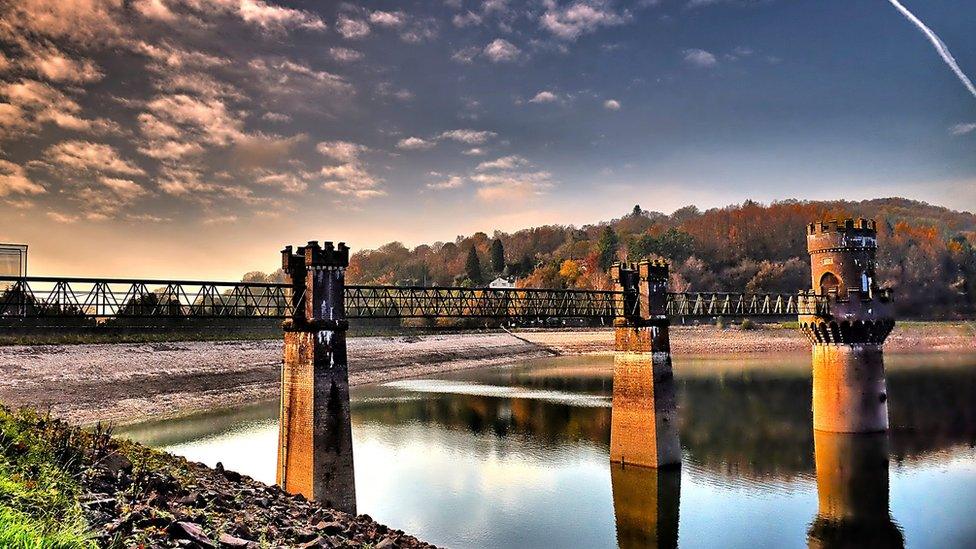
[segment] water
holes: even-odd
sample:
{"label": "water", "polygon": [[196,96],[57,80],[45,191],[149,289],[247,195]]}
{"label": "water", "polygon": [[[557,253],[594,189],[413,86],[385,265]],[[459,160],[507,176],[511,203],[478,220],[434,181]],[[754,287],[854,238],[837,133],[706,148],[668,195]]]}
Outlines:
{"label": "water", "polygon": [[[563,357],[352,389],[352,415],[359,512],[436,544],[459,547],[639,547],[655,543],[663,547],[832,547],[831,529],[816,529],[819,508],[833,509],[851,520],[839,535],[849,540],[860,531],[862,544],[916,547],[976,547],[976,355],[887,355],[891,433],[860,448],[817,438],[818,454],[826,464],[817,478],[810,410],[811,381],[808,355],[729,360],[675,359],[683,464],[678,472],[612,468],[608,461],[612,357]],[[277,436],[276,401],[243,408],[128,428],[123,435],[213,466],[217,462],[265,482],[274,482]]]}

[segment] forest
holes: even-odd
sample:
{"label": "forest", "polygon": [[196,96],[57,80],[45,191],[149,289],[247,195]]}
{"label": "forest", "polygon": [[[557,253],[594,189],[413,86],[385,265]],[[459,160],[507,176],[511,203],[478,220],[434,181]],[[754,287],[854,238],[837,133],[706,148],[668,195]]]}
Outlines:
{"label": "forest", "polygon": [[[814,220],[865,217],[879,222],[878,276],[882,286],[894,288],[899,316],[917,318],[961,318],[976,313],[976,215],[900,198],[885,198],[861,201],[785,201],[762,204],[753,201],[702,211],[694,206],[682,207],[669,215],[637,207],[619,218],[580,227],[552,225],[524,229],[511,233],[499,232],[457,236],[453,241],[422,244],[411,249],[396,241],[372,250],[360,250],[352,255],[346,279],[348,284],[482,286],[498,276],[512,277],[518,287],[612,289],[608,268],[614,261],[634,261],[644,258],[664,259],[671,264],[671,291],[718,291],[793,292],[810,287],[809,262],[806,250],[806,225]],[[281,272],[268,275],[256,272],[245,275],[245,281],[282,280]]]}

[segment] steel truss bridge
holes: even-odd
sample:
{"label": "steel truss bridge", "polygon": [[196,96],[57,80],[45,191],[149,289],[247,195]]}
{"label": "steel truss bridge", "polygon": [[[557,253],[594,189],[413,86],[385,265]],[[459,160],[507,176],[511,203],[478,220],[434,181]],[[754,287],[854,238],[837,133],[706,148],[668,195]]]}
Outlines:
{"label": "steel truss bridge", "polygon": [[[70,318],[100,321],[129,318],[187,319],[246,318],[284,319],[292,316],[294,303],[302,304],[303,295],[294,301],[289,284],[270,283],[85,278],[0,276],[0,321],[36,318]],[[612,291],[511,288],[507,289],[347,285],[345,289],[345,312],[348,319],[443,318],[483,318],[525,320],[541,320],[574,318],[610,320],[623,314],[623,292]],[[783,317],[827,313],[827,300],[818,296],[799,294],[684,292],[668,294],[667,313],[673,317]]]}

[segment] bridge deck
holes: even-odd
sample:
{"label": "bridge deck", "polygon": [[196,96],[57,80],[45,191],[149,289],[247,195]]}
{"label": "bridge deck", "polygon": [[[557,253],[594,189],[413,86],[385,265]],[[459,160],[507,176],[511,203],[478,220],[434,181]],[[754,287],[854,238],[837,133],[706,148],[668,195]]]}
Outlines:
{"label": "bridge deck", "polygon": [[[0,277],[0,319],[52,317],[108,319],[115,318],[286,318],[293,314],[290,285],[270,283],[60,277]],[[351,319],[388,318],[465,318],[555,319],[566,318],[610,319],[622,315],[623,293],[614,291],[516,288],[506,289],[348,285],[345,291],[346,317]],[[785,317],[824,311],[827,303],[819,297],[802,294],[691,292],[669,293],[667,315],[678,317]]]}

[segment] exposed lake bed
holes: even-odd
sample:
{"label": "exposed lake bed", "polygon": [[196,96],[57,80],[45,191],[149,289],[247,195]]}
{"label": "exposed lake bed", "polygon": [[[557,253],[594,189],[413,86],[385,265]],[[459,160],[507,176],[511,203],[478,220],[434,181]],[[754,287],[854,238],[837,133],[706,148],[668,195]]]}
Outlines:
{"label": "exposed lake bed", "polygon": [[[123,344],[0,346],[0,400],[10,406],[31,405],[81,425],[104,421],[122,425],[151,418],[170,417],[277,398],[280,382],[281,340]],[[448,371],[497,365],[516,360],[556,355],[613,353],[613,331],[608,329],[544,331],[520,330],[513,336],[503,332],[386,337],[349,338],[350,385],[355,385],[422,376]],[[755,330],[676,325],[672,327],[672,352],[677,356],[724,356],[807,352],[810,343],[794,328],[771,327]],[[963,321],[899,324],[885,346],[891,352],[965,352],[976,348],[976,327]]]}

